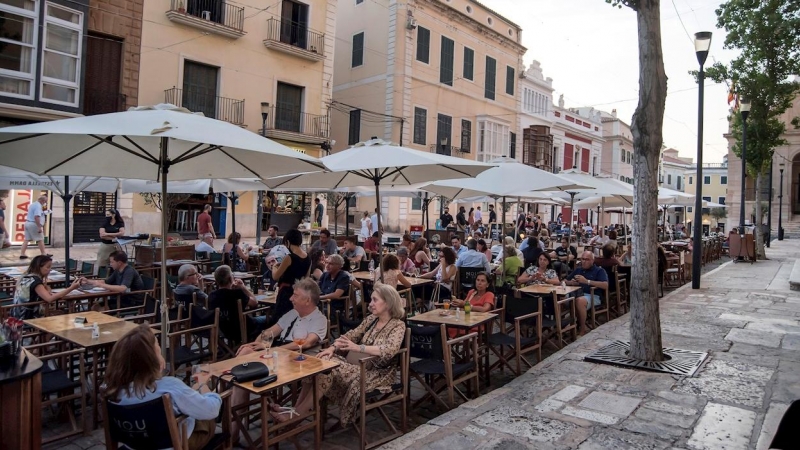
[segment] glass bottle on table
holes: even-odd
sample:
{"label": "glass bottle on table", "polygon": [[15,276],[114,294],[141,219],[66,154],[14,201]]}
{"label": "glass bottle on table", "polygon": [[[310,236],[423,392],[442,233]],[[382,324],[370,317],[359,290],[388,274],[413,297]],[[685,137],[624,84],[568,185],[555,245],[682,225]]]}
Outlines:
{"label": "glass bottle on table", "polygon": [[465,301],[465,302],[463,306],[465,315],[469,315],[471,312],[471,307],[470,298],[468,297]]}

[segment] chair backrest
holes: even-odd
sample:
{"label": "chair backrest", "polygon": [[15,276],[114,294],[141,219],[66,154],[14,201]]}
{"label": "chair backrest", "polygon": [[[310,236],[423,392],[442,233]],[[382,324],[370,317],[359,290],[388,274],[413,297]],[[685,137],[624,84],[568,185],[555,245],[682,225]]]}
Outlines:
{"label": "chair backrest", "polygon": [[369,268],[369,260],[367,259],[362,259],[359,263],[358,271],[367,271]]}
{"label": "chair backrest", "polygon": [[484,271],[484,268],[480,267],[460,267],[458,273],[459,271],[459,283],[461,288],[464,293],[475,286],[475,281],[477,274]]}
{"label": "chair backrest", "polygon": [[212,324],[215,322],[216,310],[210,310],[200,305],[194,304],[190,304],[189,307],[190,328],[196,328]]}
{"label": "chair backrest", "polygon": [[617,289],[615,281],[616,279],[616,266],[602,266],[603,270],[606,272],[608,281],[608,292],[611,293],[616,292]]}
{"label": "chair backrest", "polygon": [[109,270],[108,266],[102,266],[98,268],[98,272],[97,274],[98,278],[102,279],[106,279],[108,276],[108,270]]}
{"label": "chair backrest", "polygon": [[177,294],[173,292],[173,298],[176,303],[184,306],[185,310],[187,308],[196,301],[196,293],[191,293],[189,294],[185,293],[181,294]]}
{"label": "chair backrest", "polygon": [[515,290],[514,295],[507,296],[504,304],[505,314],[505,322],[514,323],[515,318],[539,311],[540,298],[528,295],[524,295],[519,291]]}
{"label": "chair backrest", "polygon": [[144,301],[144,315],[150,315],[159,312],[159,301],[152,296],[146,293]]}
{"label": "chair backrest", "polygon": [[209,253],[206,251],[196,251],[195,254],[195,259],[198,260],[205,260],[209,259]]}
{"label": "chair backrest", "polygon": [[156,285],[156,281],[155,278],[148,276],[141,276],[141,277],[143,284],[143,290],[147,290],[150,291],[154,290]]}
{"label": "chair backrest", "polygon": [[91,275],[94,271],[94,263],[90,262],[82,262],[81,267],[81,271],[82,273]]}
{"label": "chair backrest", "polygon": [[77,269],[78,265],[78,260],[70,258],[69,261],[69,268],[70,270],[74,270]]}
{"label": "chair backrest", "polygon": [[444,341],[446,338],[445,325],[439,326],[410,326],[408,327],[411,332],[410,349],[410,356],[416,358],[442,360],[444,359]]}
{"label": "chair backrest", "polygon": [[119,442],[133,449],[158,448],[180,448],[180,441],[178,428],[169,394],[164,394],[163,396],[150,401],[132,405],[120,405],[106,399],[102,400],[106,419],[106,441],[114,449]]}

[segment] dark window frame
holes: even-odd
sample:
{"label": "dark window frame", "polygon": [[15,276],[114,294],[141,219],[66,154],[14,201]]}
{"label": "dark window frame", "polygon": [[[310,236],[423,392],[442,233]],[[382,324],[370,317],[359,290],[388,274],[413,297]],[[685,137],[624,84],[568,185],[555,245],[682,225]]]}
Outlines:
{"label": "dark window frame", "polygon": [[427,110],[419,107],[414,107],[413,135],[412,139],[414,144],[422,145],[426,145],[427,125]]}
{"label": "dark window frame", "polygon": [[[363,31],[353,35],[351,53],[351,68],[360,67],[364,65],[365,33],[364,31]],[[357,46],[357,40],[360,36],[360,46]]]}

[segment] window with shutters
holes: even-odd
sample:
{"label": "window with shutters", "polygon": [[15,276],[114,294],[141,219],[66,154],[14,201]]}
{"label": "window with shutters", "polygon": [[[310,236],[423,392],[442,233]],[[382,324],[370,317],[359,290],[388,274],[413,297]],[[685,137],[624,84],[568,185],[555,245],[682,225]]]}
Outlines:
{"label": "window with shutters", "polygon": [[441,50],[440,73],[440,82],[453,87],[454,67],[454,41],[446,37],[442,36],[441,41]]}
{"label": "window with shutters", "polygon": [[426,145],[426,126],[427,112],[424,108],[414,107],[414,117],[413,140],[413,144]]}
{"label": "window with shutters", "polygon": [[516,134],[517,133],[511,132],[509,136],[510,143],[509,152],[509,156],[512,160],[516,158]]}
{"label": "window with shutters", "polygon": [[428,64],[429,63],[430,43],[430,30],[422,27],[417,27],[417,40],[416,59],[421,62]]}
{"label": "window with shutters", "polygon": [[207,117],[216,118],[217,87],[218,83],[218,73],[220,68],[188,60],[184,61],[182,104],[183,107],[195,112],[202,112]]}
{"label": "window with shutters", "polygon": [[727,185],[728,176],[721,176],[720,179],[720,184]]}
{"label": "window with shutters", "polygon": [[358,67],[363,65],[364,61],[364,31],[353,36],[352,50],[351,67],[353,68]]}
{"label": "window with shutters", "polygon": [[488,56],[486,58],[485,83],[485,98],[493,100],[495,99],[496,67],[496,60]]}
{"label": "window with shutters", "polygon": [[442,114],[438,114],[437,119],[437,138],[436,142],[437,153],[448,155],[451,155],[452,139],[452,117]]}
{"label": "window with shutters", "polygon": [[356,109],[351,111],[350,110],[349,130],[348,145],[354,145],[360,141],[361,109]]}
{"label": "window with shutters", "polygon": [[703,184],[706,185],[710,185],[711,183],[711,177],[709,176],[704,176],[704,180]]}
{"label": "window with shutters", "polygon": [[463,73],[463,78],[473,81],[474,79],[474,52],[471,48],[465,47],[464,50]]}
{"label": "window with shutters", "polygon": [[670,185],[672,184],[672,178],[671,174],[668,174],[667,177],[667,184]]}
{"label": "window with shutters", "polygon": [[515,70],[512,66],[507,66],[506,81],[506,94],[514,96],[515,91],[514,87],[515,85]]}
{"label": "window with shutters", "polygon": [[461,151],[467,153],[471,152],[471,138],[472,134],[471,127],[472,123],[468,120],[462,119],[461,124]]}
{"label": "window with shutters", "polygon": [[423,200],[422,195],[421,193],[417,193],[412,199],[411,206],[411,210],[416,211],[420,211],[422,210]]}

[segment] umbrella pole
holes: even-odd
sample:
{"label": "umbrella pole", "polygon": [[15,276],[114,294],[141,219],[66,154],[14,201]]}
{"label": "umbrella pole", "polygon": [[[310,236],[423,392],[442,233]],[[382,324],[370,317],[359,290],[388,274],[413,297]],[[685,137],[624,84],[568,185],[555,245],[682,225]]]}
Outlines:
{"label": "umbrella pole", "polygon": [[235,233],[236,231],[236,221],[235,217],[236,203],[238,199],[236,192],[231,192],[228,198],[230,200],[231,204],[231,212],[232,232]]}
{"label": "umbrella pole", "polygon": [[349,194],[345,194],[345,204],[346,202],[345,213],[346,217],[345,218],[346,225],[345,226],[345,237],[349,237],[349,206],[350,194],[348,193]]}
{"label": "umbrella pole", "polygon": [[[506,208],[506,198],[507,197],[503,196],[502,201],[502,209],[503,207],[502,219],[503,223],[501,225],[500,230],[499,239],[501,246],[501,252],[499,256],[503,256],[501,263],[501,275],[500,273],[501,286],[505,285],[504,279],[505,275],[505,258],[504,253],[505,243],[505,234]],[[516,229],[516,222],[515,227]]]}
{"label": "umbrella pole", "polygon": [[167,244],[168,224],[167,222],[168,212],[164,210],[167,196],[167,180],[170,163],[167,158],[168,152],[168,138],[162,136],[161,143],[161,149],[160,168],[162,205],[161,232],[162,236],[161,243],[161,260],[160,273],[161,279],[160,292],[162,320],[162,325],[161,329],[162,337],[162,356],[166,359],[168,341],[167,336],[169,332],[169,307],[167,304],[167,288],[166,284],[167,276]]}
{"label": "umbrella pole", "polygon": [[377,228],[379,235],[379,247],[378,254],[380,274],[380,281],[382,284],[384,275],[382,265],[383,258],[382,257],[383,241],[383,237],[381,231],[381,219],[382,213],[380,191],[379,187],[380,185],[380,179],[377,174],[378,174],[378,170],[376,168],[376,177],[374,178],[376,197],[376,203],[378,211],[377,214],[377,221],[378,223]]}
{"label": "umbrella pole", "polygon": [[573,232],[574,224],[574,200],[576,193],[577,192],[569,192],[570,198],[570,226],[568,234],[568,242],[571,242],[571,237]]}
{"label": "umbrella pole", "polygon": [[338,208],[340,197],[338,194],[333,194],[335,195],[334,200],[334,223],[333,228],[334,232],[333,233],[334,237],[338,234],[337,230],[338,226]]}
{"label": "umbrella pole", "polygon": [[65,219],[65,223],[64,227],[65,231],[65,264],[66,268],[65,273],[65,286],[69,288],[70,282],[70,204],[73,197],[69,190],[69,176],[65,176],[64,181],[63,192],[60,197],[61,197],[64,203]]}
{"label": "umbrella pole", "polygon": [[257,207],[257,213],[256,236],[256,246],[260,244],[262,228],[263,214],[263,191],[259,190],[258,192]]}

